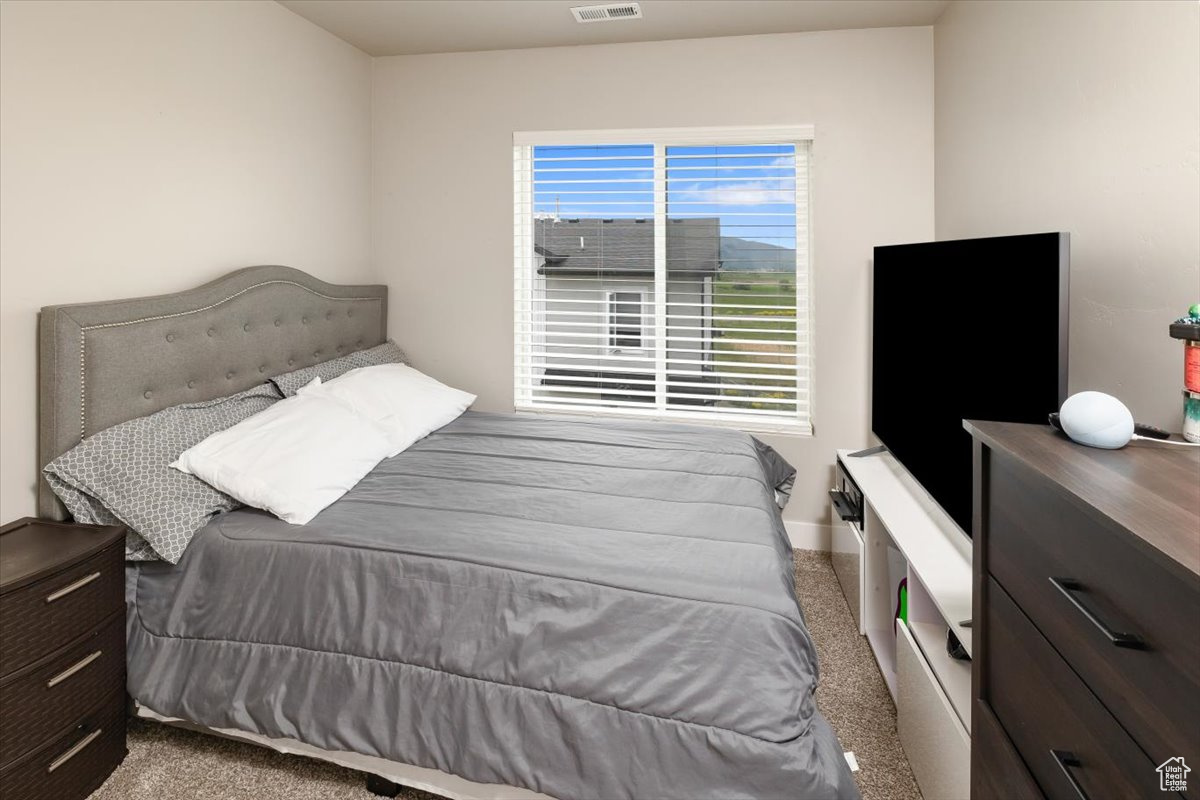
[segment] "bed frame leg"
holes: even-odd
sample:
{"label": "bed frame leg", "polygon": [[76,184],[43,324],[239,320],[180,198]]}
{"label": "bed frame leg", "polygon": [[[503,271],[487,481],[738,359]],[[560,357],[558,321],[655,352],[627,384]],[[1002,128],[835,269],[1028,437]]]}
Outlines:
{"label": "bed frame leg", "polygon": [[366,780],[366,787],[368,791],[376,795],[386,797],[393,798],[397,796],[402,788],[399,784],[377,775],[368,773]]}

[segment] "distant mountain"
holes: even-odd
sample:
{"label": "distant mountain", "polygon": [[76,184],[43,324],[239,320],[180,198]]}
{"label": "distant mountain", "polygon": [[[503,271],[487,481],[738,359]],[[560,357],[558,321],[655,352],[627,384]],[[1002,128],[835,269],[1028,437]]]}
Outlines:
{"label": "distant mountain", "polygon": [[720,251],[721,269],[728,271],[764,272],[793,272],[795,268],[795,249],[735,237],[721,236],[720,241]]}

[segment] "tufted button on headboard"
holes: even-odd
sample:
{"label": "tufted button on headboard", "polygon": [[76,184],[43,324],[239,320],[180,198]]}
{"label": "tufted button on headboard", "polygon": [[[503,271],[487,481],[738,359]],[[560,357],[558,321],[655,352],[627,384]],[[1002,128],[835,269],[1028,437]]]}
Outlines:
{"label": "tufted button on headboard", "polygon": [[40,315],[38,508],[40,517],[66,519],[66,512],[40,474],[40,468],[94,432],[180,403],[197,402],[236,393],[276,375],[313,364],[336,354],[375,346],[386,339],[387,287],[331,285],[298,270],[281,266],[259,266],[238,270],[201,287],[169,295],[95,303],[43,307]]}

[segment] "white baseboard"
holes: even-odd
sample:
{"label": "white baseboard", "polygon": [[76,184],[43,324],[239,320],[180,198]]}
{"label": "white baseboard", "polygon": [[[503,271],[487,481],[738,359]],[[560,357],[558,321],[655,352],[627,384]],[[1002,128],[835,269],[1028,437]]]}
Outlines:
{"label": "white baseboard", "polygon": [[785,518],[784,523],[790,541],[794,549],[821,551],[827,552],[831,550],[832,530],[831,526],[811,522],[787,520]]}

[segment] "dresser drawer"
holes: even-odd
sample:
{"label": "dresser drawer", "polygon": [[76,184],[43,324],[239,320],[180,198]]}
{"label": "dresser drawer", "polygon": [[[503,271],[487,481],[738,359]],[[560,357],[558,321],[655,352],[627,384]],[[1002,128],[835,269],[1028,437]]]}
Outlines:
{"label": "dresser drawer", "polygon": [[989,580],[985,627],[986,647],[985,666],[990,682],[986,700],[1045,795],[1050,798],[1130,798],[1156,795],[1159,786],[1155,763],[1141,750],[995,581]]}
{"label": "dresser drawer", "polygon": [[[993,456],[988,487],[986,555],[989,572],[1003,586],[1038,629],[1157,764],[1177,755],[1200,757],[1200,607],[1197,583],[1165,568],[1133,543],[1131,537],[1092,517],[1054,489],[1052,483],[999,453]],[[1137,639],[1125,641],[1122,634],[1131,634]]]}
{"label": "dresser drawer", "polygon": [[0,770],[0,796],[7,800],[77,800],[90,794],[107,778],[126,755],[124,690],[110,696],[83,716],[78,724],[41,747]]}
{"label": "dresser drawer", "polygon": [[0,675],[6,675],[32,663],[97,627],[99,623],[123,607],[123,549],[117,544],[63,571],[0,596],[0,638],[5,644],[0,650]]}
{"label": "dresser drawer", "polygon": [[125,655],[124,613],[118,612],[99,628],[63,650],[0,681],[0,763],[6,764],[28,751],[44,743],[48,737],[64,729],[99,697],[124,689]]}
{"label": "dresser drawer", "polygon": [[971,777],[971,800],[1042,800],[1043,796],[991,709],[984,701],[976,701],[973,714]]}

